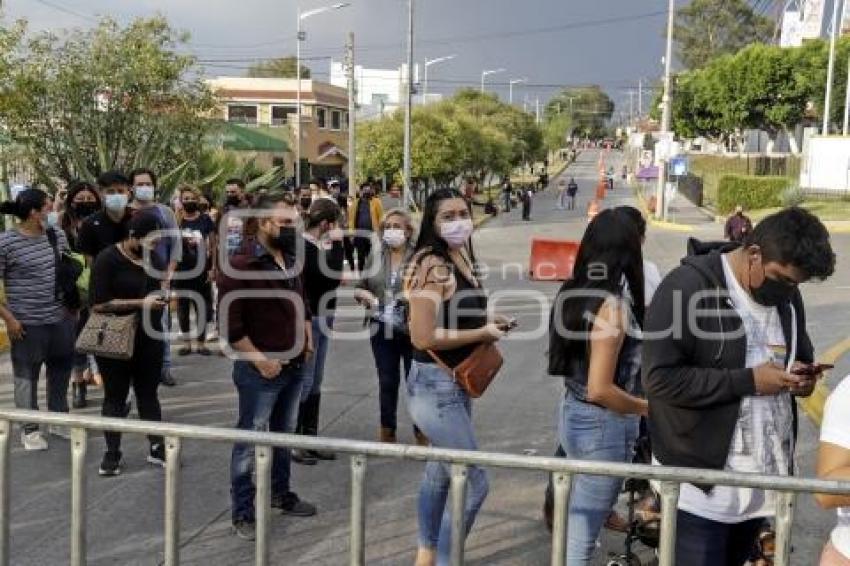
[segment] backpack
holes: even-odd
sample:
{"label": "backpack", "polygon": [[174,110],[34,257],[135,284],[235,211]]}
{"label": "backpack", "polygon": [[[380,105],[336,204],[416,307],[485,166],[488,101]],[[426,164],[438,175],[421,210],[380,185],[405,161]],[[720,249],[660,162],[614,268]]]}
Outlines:
{"label": "backpack", "polygon": [[55,228],[48,228],[47,236],[54,254],[55,264],[55,298],[70,310],[78,310],[82,305],[81,296],[78,287],[78,280],[84,272],[83,264],[69,253],[59,251],[57,234]]}

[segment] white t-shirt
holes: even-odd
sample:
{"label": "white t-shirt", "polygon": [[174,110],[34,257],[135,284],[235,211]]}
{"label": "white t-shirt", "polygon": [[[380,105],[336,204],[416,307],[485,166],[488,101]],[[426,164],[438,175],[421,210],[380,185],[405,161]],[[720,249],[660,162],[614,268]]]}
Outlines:
{"label": "white t-shirt", "polygon": [[[850,376],[848,374],[830,395],[825,405],[820,437],[821,442],[826,442],[850,450]],[[850,507],[837,508],[837,524],[831,534],[831,541],[834,547],[844,556],[850,558]]]}
{"label": "white t-shirt", "polygon": [[645,259],[643,261],[644,286],[645,294],[645,305],[648,307],[654,295],[662,280],[662,276],[658,267],[655,263]]}
{"label": "white t-shirt", "polygon": [[[742,397],[738,419],[733,436],[725,469],[729,471],[761,473],[788,476],[793,452],[793,426],[790,394],[786,392],[775,395]],[[752,368],[769,361],[785,365],[786,347],[777,308],[765,307],[753,301],[734,276],[725,254],[722,259],[725,277],[733,307],[744,323],[747,344],[746,367]],[[707,494],[690,484],[682,484],[678,509],[709,520],[731,524],[775,515],[775,501],[773,492],[749,488],[716,486]]]}

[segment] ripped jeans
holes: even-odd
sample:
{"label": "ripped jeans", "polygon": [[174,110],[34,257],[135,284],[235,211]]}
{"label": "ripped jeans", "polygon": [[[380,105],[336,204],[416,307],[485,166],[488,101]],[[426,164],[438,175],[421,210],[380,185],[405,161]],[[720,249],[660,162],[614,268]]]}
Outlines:
{"label": "ripped jeans", "polygon": [[[298,364],[286,365],[276,378],[270,380],[263,378],[251,362],[244,361],[234,361],[233,379],[237,389],[239,409],[237,429],[247,430],[292,433],[295,429],[302,386],[302,371]],[[252,478],[255,462],[254,445],[235,444],[232,451],[231,478],[232,519],[241,521],[255,522],[255,486]],[[274,448],[271,475],[272,496],[285,495],[290,491],[290,449]]]}
{"label": "ripped jeans", "polygon": [[[470,398],[446,372],[435,364],[418,362],[414,360],[407,381],[409,411],[413,421],[430,440],[433,447],[477,450],[472,419]],[[437,550],[437,565],[442,566],[448,564],[451,545],[450,507],[446,504],[450,486],[450,465],[439,462],[427,462],[420,490],[418,506],[419,534],[419,546]],[[468,471],[468,487],[464,518],[465,531],[468,535],[490,487],[485,470],[477,466],[469,466]]]}

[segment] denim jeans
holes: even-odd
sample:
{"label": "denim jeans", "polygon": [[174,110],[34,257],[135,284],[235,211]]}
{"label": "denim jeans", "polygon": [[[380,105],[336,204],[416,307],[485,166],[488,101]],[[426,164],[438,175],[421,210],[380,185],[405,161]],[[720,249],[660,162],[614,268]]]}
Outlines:
{"label": "denim jeans", "polygon": [[330,332],[333,327],[334,318],[332,316],[322,317],[316,316],[312,319],[313,355],[302,364],[303,384],[301,398],[302,403],[306,401],[308,396],[320,394],[323,380],[325,364],[330,340]]}
{"label": "denim jeans", "polygon": [[[24,325],[24,335],[22,340],[11,340],[11,360],[14,378],[14,398],[16,408],[38,410],[38,381],[42,365],[46,365],[46,386],[48,411],[69,413],[67,394],[73,362],[76,327],[75,318],[70,315],[55,323],[42,325]],[[21,426],[27,434],[39,428],[37,424],[25,423]]]}
{"label": "denim jeans", "polygon": [[764,523],[764,519],[758,518],[734,524],[728,524],[710,520],[679,510],[677,514],[676,565],[699,566],[723,565],[730,566],[741,566],[747,562],[754,550],[759,532]]}
{"label": "denim jeans", "polygon": [[[409,411],[414,422],[430,440],[434,447],[477,450],[472,419],[470,398],[445,371],[435,364],[423,363],[414,360],[407,381]],[[419,546],[437,550],[437,566],[448,564],[451,545],[450,509],[446,505],[450,484],[450,468],[448,464],[437,462],[427,462],[423,479],[420,489],[418,507],[419,533]],[[465,533],[468,534],[488,492],[489,486],[485,470],[476,466],[470,466],[468,472],[468,490],[464,515]]]}
{"label": "denim jeans", "polygon": [[[621,415],[596,405],[580,401],[567,391],[561,406],[559,421],[559,439],[568,459],[604,461],[626,463],[631,462],[638,433],[639,419],[638,415]],[[590,565],[597,539],[606,519],[616,502],[622,487],[623,478],[583,475],[577,475],[574,480],[569,509],[567,564],[571,566]]]}
{"label": "denim jeans", "polygon": [[392,333],[389,326],[382,322],[372,322],[372,330],[371,345],[377,370],[379,385],[380,423],[381,427],[395,430],[397,426],[397,409],[399,389],[402,375],[407,375],[410,371],[411,365],[412,347],[409,336],[401,332]]}
{"label": "denim jeans", "polygon": [[[300,367],[295,365],[285,366],[275,379],[264,379],[251,363],[244,361],[234,361],[233,378],[238,393],[239,413],[237,429],[248,430],[292,433],[295,429],[302,384]],[[255,451],[253,445],[235,444],[232,452],[231,477],[232,516],[234,521],[240,520],[254,522],[255,518],[254,498],[256,492],[252,477],[255,463]],[[284,495],[290,491],[290,449],[274,448],[271,475],[273,496]]]}

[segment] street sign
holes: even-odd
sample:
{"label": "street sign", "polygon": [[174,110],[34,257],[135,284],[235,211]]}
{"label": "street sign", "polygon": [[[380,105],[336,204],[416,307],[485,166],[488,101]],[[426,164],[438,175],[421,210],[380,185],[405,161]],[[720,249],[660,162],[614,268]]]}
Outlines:
{"label": "street sign", "polygon": [[671,175],[679,177],[682,176],[687,175],[688,171],[688,161],[687,157],[683,156],[676,156],[671,159],[670,163]]}

